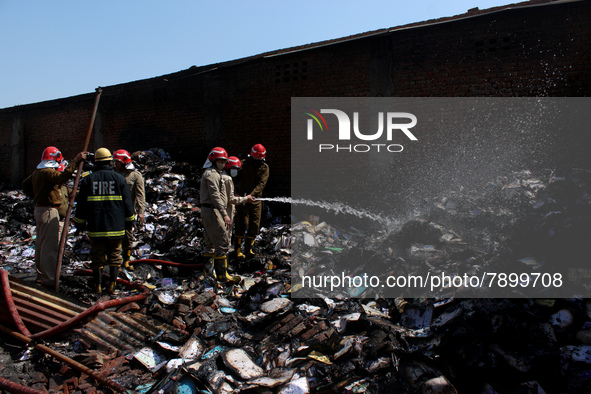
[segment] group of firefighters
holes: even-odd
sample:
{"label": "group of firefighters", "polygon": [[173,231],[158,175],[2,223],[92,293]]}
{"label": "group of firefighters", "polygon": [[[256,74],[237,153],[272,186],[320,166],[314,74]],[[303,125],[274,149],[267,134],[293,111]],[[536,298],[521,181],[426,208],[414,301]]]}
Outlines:
{"label": "group of firefighters", "polygon": [[[130,264],[136,224],[145,222],[145,189],[143,177],[133,164],[132,155],[122,148],[112,153],[106,148],[100,148],[95,151],[92,169],[81,181],[76,198],[76,209],[73,221],[78,232],[86,231],[91,244],[90,266],[92,270],[94,291],[101,294],[103,289],[102,276],[103,267],[109,266],[109,282],[106,289],[108,293],[116,293],[116,281],[121,266],[127,269],[134,269]],[[237,258],[242,259],[254,256],[253,245],[260,228],[262,209],[261,201],[255,199],[261,197],[269,176],[269,166],[265,163],[266,151],[263,145],[255,144],[247,158],[241,161],[238,157],[228,155],[225,149],[216,147],[209,153],[201,180],[200,198],[201,204],[201,217],[205,231],[203,260],[205,277],[224,282],[229,281],[236,282],[239,278],[228,274],[228,253],[233,240]],[[71,192],[65,185],[82,162],[90,158],[88,152],[81,152],[68,164],[58,148],[51,146],[45,149],[36,170],[22,182],[23,191],[35,201],[34,217],[36,228],[35,253],[36,283],[52,289],[57,283],[59,245],[63,227],[62,219],[66,216]],[[245,238],[245,249],[241,247]]]}
{"label": "group of firefighters", "polygon": [[[220,147],[212,149],[204,166],[205,170],[201,178],[200,187],[201,213],[203,225],[205,229],[204,268],[205,277],[214,277],[221,281],[235,281],[239,279],[228,274],[228,254],[233,238],[237,259],[254,256],[253,247],[255,238],[259,231],[262,211],[262,204],[255,198],[260,198],[269,176],[269,166],[265,163],[266,151],[263,145],[257,144],[252,147],[250,154],[245,160],[241,161],[236,156],[228,156],[226,150]],[[232,228],[235,208],[236,210],[236,219],[234,235],[232,237]],[[245,255],[242,251],[242,241],[245,236]],[[239,181],[234,182],[240,173]]]}

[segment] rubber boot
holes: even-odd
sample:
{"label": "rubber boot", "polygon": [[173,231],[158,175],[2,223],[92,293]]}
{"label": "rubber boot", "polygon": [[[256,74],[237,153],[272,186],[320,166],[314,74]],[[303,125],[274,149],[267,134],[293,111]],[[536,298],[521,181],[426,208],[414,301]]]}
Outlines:
{"label": "rubber boot", "polygon": [[92,269],[93,277],[93,289],[96,294],[102,294],[102,290],[101,281],[102,274],[101,272],[102,268],[97,268],[99,269]]}
{"label": "rubber boot", "polygon": [[128,270],[134,270],[134,267],[130,264],[131,256],[131,250],[123,250],[123,261],[122,267]]}
{"label": "rubber boot", "polygon": [[235,245],[236,257],[239,259],[244,259],[245,257],[245,256],[242,252],[242,248],[241,246],[243,237],[239,236],[236,236],[235,239]]}
{"label": "rubber boot", "polygon": [[110,281],[108,286],[107,291],[110,294],[116,294],[117,292],[116,287],[116,283],[118,275],[119,270],[119,266],[110,266]]}
{"label": "rubber boot", "polygon": [[214,261],[216,276],[217,280],[221,282],[232,282],[236,283],[240,281],[240,277],[234,276],[229,275],[227,271],[227,256],[218,256],[214,257]]}
{"label": "rubber boot", "polygon": [[203,263],[204,271],[203,271],[205,278],[210,278],[215,279],[214,265],[213,263],[214,259],[214,255],[209,253],[202,255]]}
{"label": "rubber boot", "polygon": [[255,254],[253,250],[255,239],[254,237],[246,237],[245,243],[246,249],[246,256],[247,258],[251,258],[255,256]]}

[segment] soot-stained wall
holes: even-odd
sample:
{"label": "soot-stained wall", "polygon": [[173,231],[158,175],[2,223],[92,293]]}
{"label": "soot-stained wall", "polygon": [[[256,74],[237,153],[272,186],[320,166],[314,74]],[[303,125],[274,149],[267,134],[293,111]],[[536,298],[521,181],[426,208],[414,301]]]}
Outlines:
{"label": "soot-stained wall", "polygon": [[[514,6],[481,11],[473,10],[457,17],[372,32],[342,39],[281,50],[224,63],[197,67],[149,79],[103,87],[89,151],[104,146],[114,150],[122,148],[130,151],[160,148],[169,153],[173,159],[201,164],[213,146],[223,146],[232,155],[245,157],[253,144],[262,143],[267,149],[271,176],[265,193],[269,196],[289,195],[290,189],[290,105],[292,97],[370,97],[545,96],[588,96],[591,92],[591,1],[547,2],[535,1]],[[0,110],[0,181],[15,186],[33,170],[46,146],[57,145],[68,160],[83,148],[96,94],[91,92],[77,96]],[[563,147],[576,153],[582,139],[588,139],[590,135],[580,135],[566,140],[572,145]],[[589,155],[580,152],[581,161]]]}

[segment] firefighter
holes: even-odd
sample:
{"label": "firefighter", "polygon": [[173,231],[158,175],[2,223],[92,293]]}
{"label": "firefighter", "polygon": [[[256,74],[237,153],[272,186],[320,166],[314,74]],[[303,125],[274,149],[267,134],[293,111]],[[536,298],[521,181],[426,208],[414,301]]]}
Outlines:
{"label": "firefighter", "polygon": [[226,240],[226,234],[232,223],[227,211],[227,203],[228,199],[222,183],[222,172],[227,161],[228,157],[226,150],[220,147],[216,147],[212,149],[204,166],[205,170],[201,178],[200,187],[201,217],[205,231],[204,244],[204,252],[205,264],[204,273],[206,277],[214,277],[214,267],[216,279],[223,281],[228,280],[227,269],[227,262],[228,244]]}
{"label": "firefighter", "polygon": [[[63,184],[59,187],[61,198],[61,204],[58,210],[60,221],[60,235],[62,231],[63,222],[61,222],[66,217],[69,205],[70,194],[74,191],[65,184]],[[60,164],[55,170],[59,172],[63,172],[68,165],[67,161],[63,160]]]}
{"label": "firefighter", "polygon": [[[115,170],[124,177],[129,188],[136,218],[140,225],[144,223],[145,219],[145,208],[146,204],[145,197],[145,184],[144,179],[140,172],[134,166],[131,156],[128,151],[119,148],[113,155]],[[135,239],[132,231],[126,229],[126,236],[123,240],[122,248],[123,258],[123,266],[127,269],[134,269],[130,264],[131,253]]]}
{"label": "firefighter", "polygon": [[[241,259],[254,256],[253,246],[260,229],[260,223],[262,212],[262,201],[256,201],[251,204],[239,206],[237,208],[235,228],[235,246],[237,257]],[[248,157],[242,162],[241,179],[237,186],[237,194],[242,195],[252,195],[255,199],[261,197],[269,177],[269,166],[265,163],[266,155],[266,148],[261,144],[254,144]],[[243,253],[241,248],[243,237],[245,237],[245,249],[246,255]]]}
{"label": "firefighter", "polygon": [[90,260],[93,273],[94,289],[98,294],[102,294],[102,268],[107,264],[110,268],[110,282],[106,291],[112,294],[116,292],[116,282],[119,269],[123,260],[121,252],[122,244],[126,231],[132,228],[135,220],[135,216],[129,189],[123,176],[114,171],[111,164],[113,158],[110,151],[105,148],[98,148],[95,153],[95,165],[91,174],[81,180],[79,192],[76,199],[77,205],[74,222],[79,230],[87,230],[91,245]]}
{"label": "firefighter", "polygon": [[63,161],[63,155],[55,146],[48,146],[42,153],[41,161],[34,172],[22,182],[23,191],[35,202],[34,216],[37,233],[35,243],[35,262],[37,274],[36,282],[46,287],[53,287],[55,283],[59,250],[60,232],[59,208],[62,202],[60,186],[67,182],[75,171],[78,163],[86,158],[86,152],[80,152],[61,173],[56,170]]}
{"label": "firefighter", "polygon": [[[247,203],[251,203],[255,201],[254,197],[250,195],[243,197],[235,195],[235,188],[234,181],[242,167],[241,161],[236,156],[230,156],[226,162],[224,171],[222,173],[222,179],[226,195],[228,199],[227,204],[227,212],[233,224],[233,221],[235,210],[237,206]],[[227,231],[226,240],[228,244],[228,248],[231,244],[232,230],[232,226],[230,226]]]}

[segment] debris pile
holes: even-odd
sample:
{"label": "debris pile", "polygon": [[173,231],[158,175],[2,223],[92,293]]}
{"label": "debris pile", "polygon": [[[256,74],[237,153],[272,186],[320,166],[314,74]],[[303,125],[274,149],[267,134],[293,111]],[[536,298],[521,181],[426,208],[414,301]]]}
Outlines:
{"label": "debris pile", "polygon": [[[149,289],[145,299],[105,310],[75,329],[45,340],[46,345],[98,372],[102,377],[135,392],[229,392],[333,392],[346,393],[407,392],[436,393],[471,392],[501,393],[508,392],[591,392],[591,302],[585,298],[471,298],[448,289],[433,297],[385,297],[371,288],[352,288],[336,294],[317,290],[307,298],[292,297],[300,284],[292,278],[292,264],[305,273],[333,273],[345,267],[353,272],[409,272],[449,270],[455,265],[466,264],[476,270],[495,264],[556,265],[561,257],[551,252],[568,248],[571,258],[589,249],[590,172],[576,169],[558,178],[555,173],[537,177],[525,171],[496,179],[485,191],[460,191],[428,201],[430,205],[394,229],[367,234],[356,229],[333,225],[329,217],[264,225],[255,245],[256,257],[239,265],[231,258],[231,269],[242,278],[235,286],[203,280],[201,269],[193,268],[202,252],[203,229],[199,217],[199,168],[170,160],[162,151],[136,153],[135,160],[146,179],[147,205],[146,224],[138,230],[134,270],[122,271],[120,277]],[[77,393],[111,392],[91,378],[10,339],[0,350],[0,376],[31,388]],[[2,267],[15,277],[30,278],[34,269],[34,226],[29,202],[18,190],[1,192]],[[86,306],[112,299],[92,294],[86,277],[74,274],[87,267],[88,242],[84,237],[71,234],[60,292]],[[137,295],[137,289],[123,287],[117,299]],[[305,248],[302,254],[292,253],[293,245]],[[585,266],[576,271],[583,276]]]}
{"label": "debris pile", "polygon": [[[349,231],[323,222],[319,224],[304,222],[293,226],[293,246],[296,251],[293,265],[300,275],[331,276],[343,272],[347,275],[406,276],[448,275],[465,273],[479,276],[485,272],[516,273],[539,271],[560,273],[571,284],[575,283],[578,288],[540,290],[536,297],[560,294],[587,296],[590,291],[588,280],[591,276],[586,257],[591,253],[591,170],[574,169],[561,177],[553,173],[535,177],[528,170],[495,179],[482,190],[462,190],[435,197],[394,228],[371,232]],[[476,291],[465,288],[442,288],[428,296],[437,298],[456,297],[499,297],[498,293],[488,292],[484,285]],[[356,287],[342,292],[339,296],[392,297],[392,293],[384,293],[380,287],[363,289]],[[322,297],[336,294],[328,290],[316,287],[304,292],[305,296]],[[524,297],[524,286],[509,286],[510,290],[503,296]],[[414,297],[423,295],[410,292]]]}

